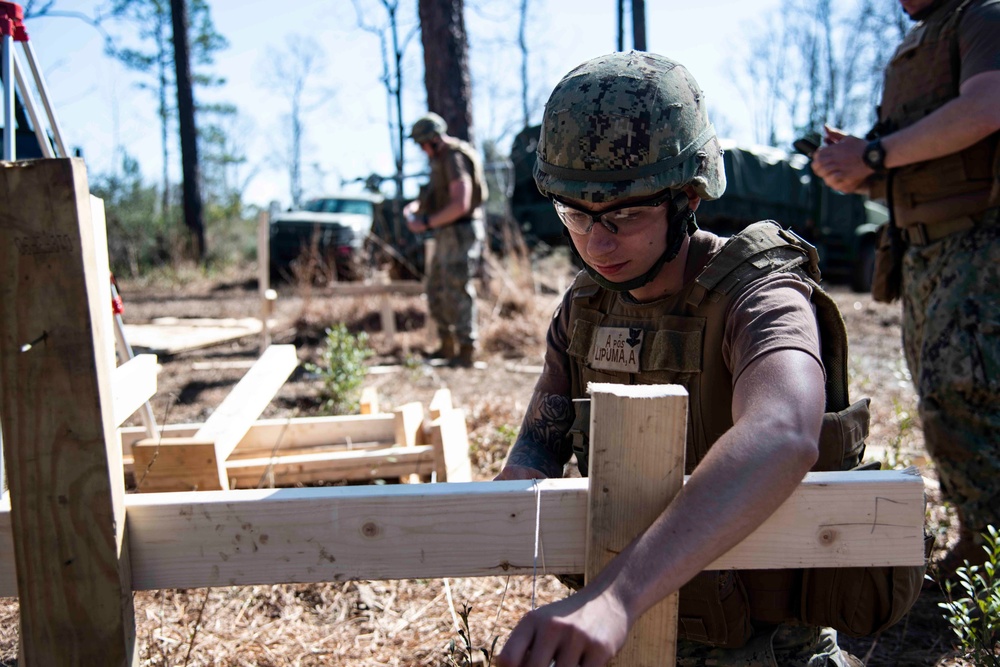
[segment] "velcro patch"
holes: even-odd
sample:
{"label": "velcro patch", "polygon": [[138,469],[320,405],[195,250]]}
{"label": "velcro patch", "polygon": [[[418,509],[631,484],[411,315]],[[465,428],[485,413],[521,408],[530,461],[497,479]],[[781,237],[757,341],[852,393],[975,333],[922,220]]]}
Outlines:
{"label": "velcro patch", "polygon": [[639,372],[639,360],[642,346],[644,330],[640,328],[624,327],[599,327],[593,339],[593,344],[588,361],[591,368],[602,370],[635,373]]}

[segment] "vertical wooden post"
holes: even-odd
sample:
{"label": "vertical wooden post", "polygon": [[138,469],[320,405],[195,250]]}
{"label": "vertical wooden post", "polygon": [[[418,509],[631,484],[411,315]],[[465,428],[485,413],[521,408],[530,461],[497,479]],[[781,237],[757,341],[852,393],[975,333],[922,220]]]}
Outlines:
{"label": "vertical wooden post", "polygon": [[121,453],[115,434],[110,386],[112,361],[109,273],[106,259],[99,267],[85,166],[81,159],[52,159],[0,164],[0,364],[0,410],[2,414],[21,619],[21,645],[26,665],[136,665],[134,612],[125,531],[124,488]]}
{"label": "vertical wooden post", "polygon": [[270,217],[267,211],[260,211],[258,215],[257,239],[258,289],[261,301],[260,316],[262,326],[261,333],[261,345],[260,349],[261,355],[271,344],[271,339],[269,323],[273,312],[273,306],[276,295],[270,288],[270,265],[269,250],[270,228]]}
{"label": "vertical wooden post", "polygon": [[[585,574],[588,582],[659,516],[683,485],[687,408],[687,391],[677,385],[622,385],[591,383],[588,388],[591,395],[588,526]],[[632,667],[671,667],[676,664],[678,597],[676,592],[648,610],[635,624],[624,647],[611,664]]]}

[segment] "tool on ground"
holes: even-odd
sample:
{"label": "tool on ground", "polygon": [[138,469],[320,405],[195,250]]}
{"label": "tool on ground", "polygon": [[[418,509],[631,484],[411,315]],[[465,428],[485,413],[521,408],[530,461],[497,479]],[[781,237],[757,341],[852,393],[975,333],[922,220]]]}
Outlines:
{"label": "tool on ground", "polygon": [[[16,3],[0,0],[0,48],[0,76],[3,86],[4,113],[3,160],[16,161],[15,100],[18,92],[31,123],[43,158],[69,157],[52,105],[49,99],[48,91],[25,27],[23,9]],[[111,277],[112,307],[119,360],[123,363],[135,356],[126,339],[122,319],[121,301],[113,275]],[[20,43],[31,72],[33,83],[45,109],[48,132],[38,113],[32,90],[25,78],[25,71],[14,48],[15,42]],[[150,403],[146,402],[140,410],[141,419],[149,437],[156,437],[157,427]]]}

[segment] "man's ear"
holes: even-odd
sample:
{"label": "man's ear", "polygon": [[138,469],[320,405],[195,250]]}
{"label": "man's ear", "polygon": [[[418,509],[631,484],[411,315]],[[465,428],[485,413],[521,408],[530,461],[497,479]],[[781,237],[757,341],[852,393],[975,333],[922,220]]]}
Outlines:
{"label": "man's ear", "polygon": [[701,201],[700,197],[691,185],[684,186],[684,192],[689,200],[689,207],[691,211],[696,211],[699,206]]}

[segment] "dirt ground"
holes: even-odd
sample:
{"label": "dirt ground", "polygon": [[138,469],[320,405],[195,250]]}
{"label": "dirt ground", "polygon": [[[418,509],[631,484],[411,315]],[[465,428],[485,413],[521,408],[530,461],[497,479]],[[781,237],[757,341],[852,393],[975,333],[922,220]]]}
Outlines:
{"label": "dirt ground", "polygon": [[[402,666],[464,664],[460,655],[448,651],[452,641],[461,647],[461,612],[469,606],[468,627],[474,644],[487,647],[498,636],[497,649],[533,601],[540,605],[566,596],[566,589],[549,575],[534,580],[525,577],[408,581],[381,581],[141,592],[135,595],[138,642],[142,665],[298,666],[345,664]],[[390,297],[398,332],[391,340],[380,329],[380,299],[336,296],[334,288],[278,285],[273,342],[295,344],[301,362],[315,361],[325,326],[342,321],[354,332],[367,331],[375,354],[364,386],[376,387],[383,410],[414,400],[428,404],[436,389],[449,387],[456,406],[466,409],[475,478],[485,480],[496,474],[516,433],[540,364],[548,318],[574,272],[564,257],[555,254],[528,267],[524,262],[494,267],[479,302],[485,368],[465,369],[436,368],[420,362],[421,355],[434,347],[423,297]],[[872,426],[867,459],[881,461],[884,467],[919,466],[928,482],[928,528],[938,534],[938,550],[948,543],[951,517],[939,501],[933,469],[926,459],[912,388],[900,348],[900,307],[873,303],[870,298],[833,285],[830,290],[845,316],[850,339],[852,397],[872,396]],[[260,354],[259,337],[160,358],[159,390],[151,404],[160,423],[204,422],[246,370],[208,362],[252,361]],[[260,309],[253,269],[219,278],[197,278],[153,286],[121,281],[126,322],[139,324],[164,316],[208,318],[255,317]],[[842,639],[841,643],[870,666],[965,665],[954,648],[954,638],[937,605],[944,596],[925,592],[905,620],[876,638]],[[263,417],[318,415],[320,382],[300,367],[278,393]],[[16,665],[17,601],[0,599],[0,665]]]}

